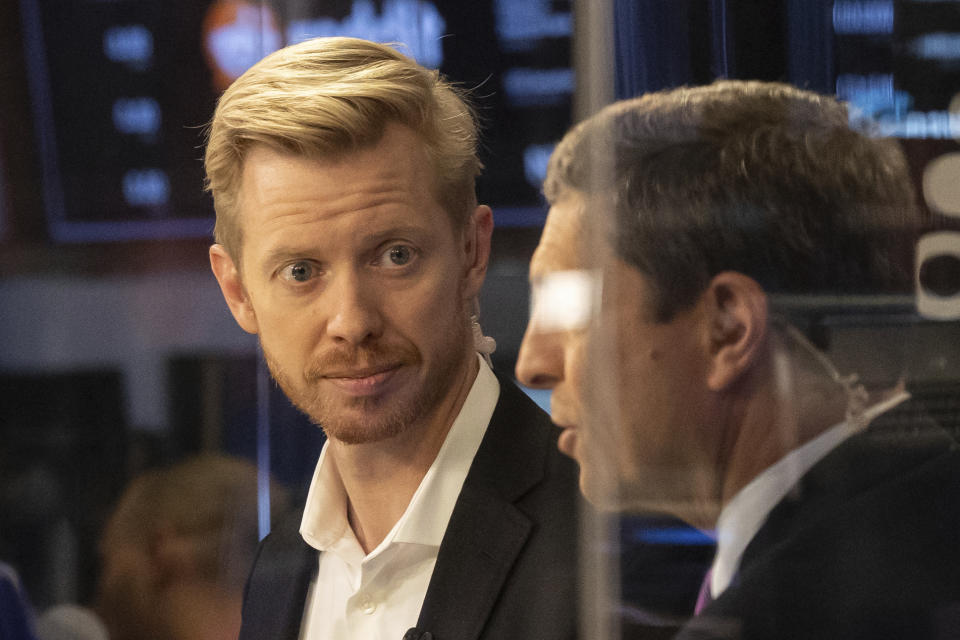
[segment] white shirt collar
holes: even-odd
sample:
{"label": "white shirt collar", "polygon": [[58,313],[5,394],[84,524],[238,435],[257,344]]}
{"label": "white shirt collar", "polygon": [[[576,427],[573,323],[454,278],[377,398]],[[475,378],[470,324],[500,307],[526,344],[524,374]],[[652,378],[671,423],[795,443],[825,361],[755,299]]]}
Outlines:
{"label": "white shirt collar", "polygon": [[[439,547],[457,499],[474,457],[479,447],[499,397],[499,382],[485,361],[478,356],[479,370],[470,391],[441,448],[402,516],[382,543],[370,553],[371,558],[394,542],[414,543]],[[333,551],[343,556],[345,561],[358,564],[364,556],[347,520],[347,496],[334,460],[327,455],[328,447],[324,444],[309,490],[299,532],[308,544],[319,551]]]}
{"label": "white shirt collar", "polygon": [[[717,523],[717,551],[712,568],[710,590],[713,598],[718,597],[729,585],[738,569],[741,558],[749,542],[759,530],[769,514],[808,470],[846,439],[858,431],[857,427],[847,422],[841,422],[789,453],[759,474],[740,490],[722,510]],[[909,393],[902,391],[883,401],[870,407],[864,413],[864,424],[909,398]]]}

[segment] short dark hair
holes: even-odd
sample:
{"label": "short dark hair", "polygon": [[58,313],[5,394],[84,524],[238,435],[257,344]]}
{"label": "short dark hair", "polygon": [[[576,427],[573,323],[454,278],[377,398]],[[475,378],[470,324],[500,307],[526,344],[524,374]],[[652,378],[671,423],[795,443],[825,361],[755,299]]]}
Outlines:
{"label": "short dark hair", "polygon": [[877,293],[904,290],[910,283],[909,249],[920,222],[914,189],[903,153],[896,141],[872,136],[866,123],[852,122],[846,105],[833,98],[779,83],[720,80],[708,86],[673,89],[615,103],[570,131],[552,155],[543,192],[552,203],[570,189],[587,194],[613,194],[612,243],[621,258],[651,278],[655,296],[653,315],[662,322],[693,304],[715,274],[730,269],[754,277],[769,293]]}

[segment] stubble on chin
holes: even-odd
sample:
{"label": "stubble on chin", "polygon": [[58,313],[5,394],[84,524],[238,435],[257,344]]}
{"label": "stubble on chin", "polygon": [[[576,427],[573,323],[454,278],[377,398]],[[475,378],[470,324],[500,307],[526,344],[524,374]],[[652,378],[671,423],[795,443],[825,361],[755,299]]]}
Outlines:
{"label": "stubble on chin", "polygon": [[[322,387],[323,381],[320,372],[333,361],[339,363],[357,359],[343,356],[327,358],[325,362],[312,362],[301,377],[303,383],[298,385],[271,354],[260,344],[271,375],[289,400],[314,424],[323,429],[327,437],[351,445],[373,443],[393,438],[424,419],[436,406],[452,384],[457,363],[452,361],[447,362],[436,371],[430,372],[422,386],[413,394],[407,397],[385,399],[366,397],[346,398],[342,397],[326,398]],[[396,356],[407,365],[420,363],[419,354],[409,349]],[[364,361],[388,357],[375,348],[376,355],[365,357]]]}

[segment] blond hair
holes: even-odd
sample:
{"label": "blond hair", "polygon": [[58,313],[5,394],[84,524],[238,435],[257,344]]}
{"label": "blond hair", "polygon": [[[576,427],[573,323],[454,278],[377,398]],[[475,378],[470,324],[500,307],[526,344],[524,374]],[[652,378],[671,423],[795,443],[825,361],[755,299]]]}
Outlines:
{"label": "blond hair", "polygon": [[382,137],[386,123],[395,122],[413,129],[423,141],[434,170],[436,196],[459,230],[476,204],[475,179],[482,167],[476,153],[477,129],[474,115],[464,96],[438,74],[388,46],[356,38],[316,38],[274,52],[249,69],[226,90],[219,101],[209,128],[205,160],[207,189],[212,193],[216,212],[215,241],[223,245],[237,263],[243,238],[238,218],[240,184],[245,154],[254,143],[309,157],[334,157],[376,144]]}

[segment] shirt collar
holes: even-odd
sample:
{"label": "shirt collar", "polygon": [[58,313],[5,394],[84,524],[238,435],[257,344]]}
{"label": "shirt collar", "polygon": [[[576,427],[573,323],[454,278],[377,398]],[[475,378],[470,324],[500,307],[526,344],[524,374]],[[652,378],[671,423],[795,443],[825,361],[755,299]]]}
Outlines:
{"label": "shirt collar", "polygon": [[[769,514],[806,472],[836,447],[859,430],[856,426],[847,422],[841,422],[789,453],[762,472],[741,489],[722,510],[717,523],[717,551],[712,568],[710,590],[714,599],[728,587],[739,567],[740,560],[749,542],[759,530]],[[905,391],[901,391],[884,401],[868,408],[863,415],[863,425],[911,396]]]}
{"label": "shirt collar", "polygon": [[[439,546],[468,471],[485,433],[499,396],[499,382],[485,361],[478,356],[479,370],[472,386],[437,455],[400,520],[378,549],[393,541]],[[312,547],[320,551],[343,547],[346,539],[356,540],[347,520],[347,496],[333,457],[326,456],[328,448],[325,444],[319,458],[308,493],[300,530],[301,536]]]}
{"label": "shirt collar", "polygon": [[434,545],[439,546],[473,460],[484,436],[497,402],[499,394],[499,382],[485,361],[481,358],[477,377],[435,460],[425,476],[400,522],[395,541]]}

